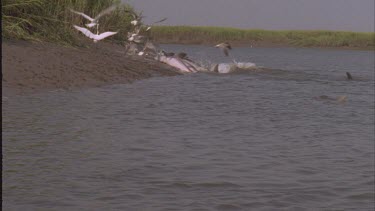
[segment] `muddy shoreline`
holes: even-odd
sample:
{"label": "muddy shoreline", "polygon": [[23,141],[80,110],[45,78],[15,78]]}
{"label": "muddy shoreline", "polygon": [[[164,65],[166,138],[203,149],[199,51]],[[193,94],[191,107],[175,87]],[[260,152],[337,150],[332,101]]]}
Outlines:
{"label": "muddy shoreline", "polygon": [[136,80],[144,79],[157,76],[173,76],[181,74],[177,70],[167,65],[150,59],[146,60],[136,56],[125,56],[124,47],[116,44],[105,42],[99,42],[96,46],[91,43],[87,43],[88,47],[67,47],[51,43],[45,43],[16,40],[2,40],[2,89],[3,94],[8,94],[12,93],[16,94],[31,93],[45,90],[68,89],[75,89],[87,87],[94,87],[113,84],[130,83]]}
{"label": "muddy shoreline", "polygon": [[[45,90],[68,89],[77,89],[87,87],[96,87],[106,85],[126,83],[130,83],[136,80],[144,79],[157,76],[175,76],[181,74],[174,68],[151,59],[147,60],[136,56],[125,56],[125,48],[121,45],[108,42],[100,42],[95,45],[91,42],[83,43],[82,47],[68,47],[56,44],[43,42],[35,42],[16,40],[2,40],[2,93],[8,95],[11,93],[17,94],[32,93]],[[269,43],[254,43],[232,42],[231,44],[236,47],[293,47]],[[186,44],[213,45],[210,43],[183,43],[179,42],[178,44]],[[160,39],[160,43],[167,44]]]}

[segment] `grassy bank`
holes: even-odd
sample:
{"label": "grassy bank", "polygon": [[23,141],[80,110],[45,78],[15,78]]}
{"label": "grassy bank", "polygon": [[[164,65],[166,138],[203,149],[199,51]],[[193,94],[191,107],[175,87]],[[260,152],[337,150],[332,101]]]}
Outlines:
{"label": "grassy bank", "polygon": [[[91,16],[95,16],[102,10],[115,3],[119,3],[121,0],[2,0],[2,37],[8,39],[14,39],[35,40],[55,42],[69,44],[79,44],[78,39],[83,37],[71,26],[74,24],[82,26],[88,21],[68,10],[72,9],[83,12]],[[250,30],[220,27],[167,26],[154,26],[151,31],[151,35],[156,42],[163,43],[198,44],[214,44],[219,42],[228,41],[240,44],[260,46],[268,45],[272,46],[277,45],[307,47],[326,47],[374,49],[375,45],[375,33],[332,31],[275,31],[254,29]],[[127,39],[127,32],[131,29],[130,22],[132,18],[128,10],[133,10],[128,4],[122,4],[118,9],[108,15],[103,16],[100,20],[100,31],[118,31],[119,33],[107,39],[122,41]]]}
{"label": "grassy bank", "polygon": [[[10,39],[38,40],[71,44],[75,44],[78,32],[71,26],[74,24],[83,26],[87,21],[80,16],[69,11],[71,9],[83,12],[91,16],[95,16],[102,10],[115,3],[119,3],[120,0],[4,0],[2,3],[2,37]],[[109,15],[104,16],[100,20],[100,29],[107,30],[120,31],[112,39],[122,40],[126,39],[126,32],[130,27],[130,21],[131,17],[129,13],[124,10],[133,9],[124,4]]]}
{"label": "grassy bank", "polygon": [[162,43],[204,44],[211,44],[226,41],[243,44],[252,45],[258,43],[290,46],[309,47],[343,47],[367,49],[374,49],[375,45],[375,33],[368,32],[355,32],[333,31],[298,31],[294,30],[286,31],[277,31],[253,29],[248,30],[242,29],[219,27],[204,27],[182,26],[155,26],[152,30],[152,35],[155,40]]}

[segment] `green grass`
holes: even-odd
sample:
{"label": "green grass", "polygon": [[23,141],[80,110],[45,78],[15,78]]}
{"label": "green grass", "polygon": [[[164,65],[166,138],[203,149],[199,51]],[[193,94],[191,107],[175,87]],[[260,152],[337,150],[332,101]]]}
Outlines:
{"label": "green grass", "polygon": [[375,33],[371,32],[356,32],[334,31],[306,31],[298,30],[278,31],[254,29],[242,29],[221,27],[181,26],[155,26],[152,30],[152,35],[155,40],[164,43],[204,44],[212,44],[225,41],[242,43],[246,44],[259,43],[277,44],[290,46],[309,47],[345,47],[369,49],[374,49],[375,45]]}
{"label": "green grass", "polygon": [[[77,37],[83,37],[71,26],[74,24],[82,26],[88,22],[80,16],[69,11],[69,8],[94,16],[107,7],[121,0],[2,0],[2,38],[33,40],[56,42],[68,44],[78,44]],[[375,45],[375,37],[374,33],[333,31],[275,31],[254,29],[250,30],[220,27],[167,26],[154,26],[151,31],[151,35],[155,41],[165,43],[202,44],[212,44],[224,41],[237,42],[246,44],[259,43],[278,44],[291,46],[312,47],[346,47],[374,49]],[[109,15],[103,16],[100,20],[100,31],[108,30],[113,31],[120,32],[108,39],[124,42],[127,38],[127,33],[131,28],[130,24],[131,16],[126,10],[134,10],[129,5],[124,4]]]}
{"label": "green grass", "polygon": [[[76,44],[78,32],[71,26],[74,24],[82,26],[88,22],[80,16],[69,11],[70,8],[82,12],[91,16],[95,16],[102,10],[114,3],[118,3],[120,0],[2,0],[2,38],[14,39],[35,40],[55,42],[69,44]],[[107,30],[119,31],[119,33],[110,38],[117,40],[126,40],[127,31],[131,28],[130,23],[131,15],[125,10],[133,10],[129,5],[123,5],[110,14],[102,17],[100,21],[100,31]]]}

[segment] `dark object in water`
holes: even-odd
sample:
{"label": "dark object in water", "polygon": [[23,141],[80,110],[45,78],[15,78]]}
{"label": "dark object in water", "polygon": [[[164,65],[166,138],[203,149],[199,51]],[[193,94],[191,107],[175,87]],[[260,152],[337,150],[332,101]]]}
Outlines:
{"label": "dark object in water", "polygon": [[213,69],[213,73],[214,72],[218,73],[219,71],[218,70],[218,66],[220,65],[216,64]]}
{"label": "dark object in water", "polygon": [[168,52],[162,51],[162,52],[165,56],[170,57],[175,55],[176,54],[172,52]]}
{"label": "dark object in water", "polygon": [[336,97],[337,98],[327,96],[325,95],[320,95],[322,96],[314,97],[316,100],[320,100],[329,101],[343,103],[347,101],[347,96],[344,95]]}
{"label": "dark object in water", "polygon": [[183,52],[181,52],[177,54],[177,57],[183,59],[187,58],[187,54]]}
{"label": "dark object in water", "polygon": [[347,78],[348,80],[352,80],[353,79],[350,73],[348,72],[346,72]]}
{"label": "dark object in water", "polygon": [[176,56],[181,59],[188,60],[186,61],[194,62],[189,58],[188,58],[187,54],[183,52],[179,52]]}

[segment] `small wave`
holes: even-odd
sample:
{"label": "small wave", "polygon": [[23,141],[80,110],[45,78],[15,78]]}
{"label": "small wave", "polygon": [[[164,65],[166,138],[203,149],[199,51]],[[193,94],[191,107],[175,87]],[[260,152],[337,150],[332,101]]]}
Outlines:
{"label": "small wave", "polygon": [[182,182],[173,182],[165,185],[164,186],[171,188],[238,188],[242,186],[231,182],[204,182],[200,183]]}
{"label": "small wave", "polygon": [[220,210],[240,210],[243,209],[239,206],[238,206],[231,204],[221,204],[215,207],[217,208],[215,209]]}
{"label": "small wave", "polygon": [[191,186],[196,187],[214,188],[237,188],[242,186],[231,182],[205,182],[203,183],[195,183]]}

